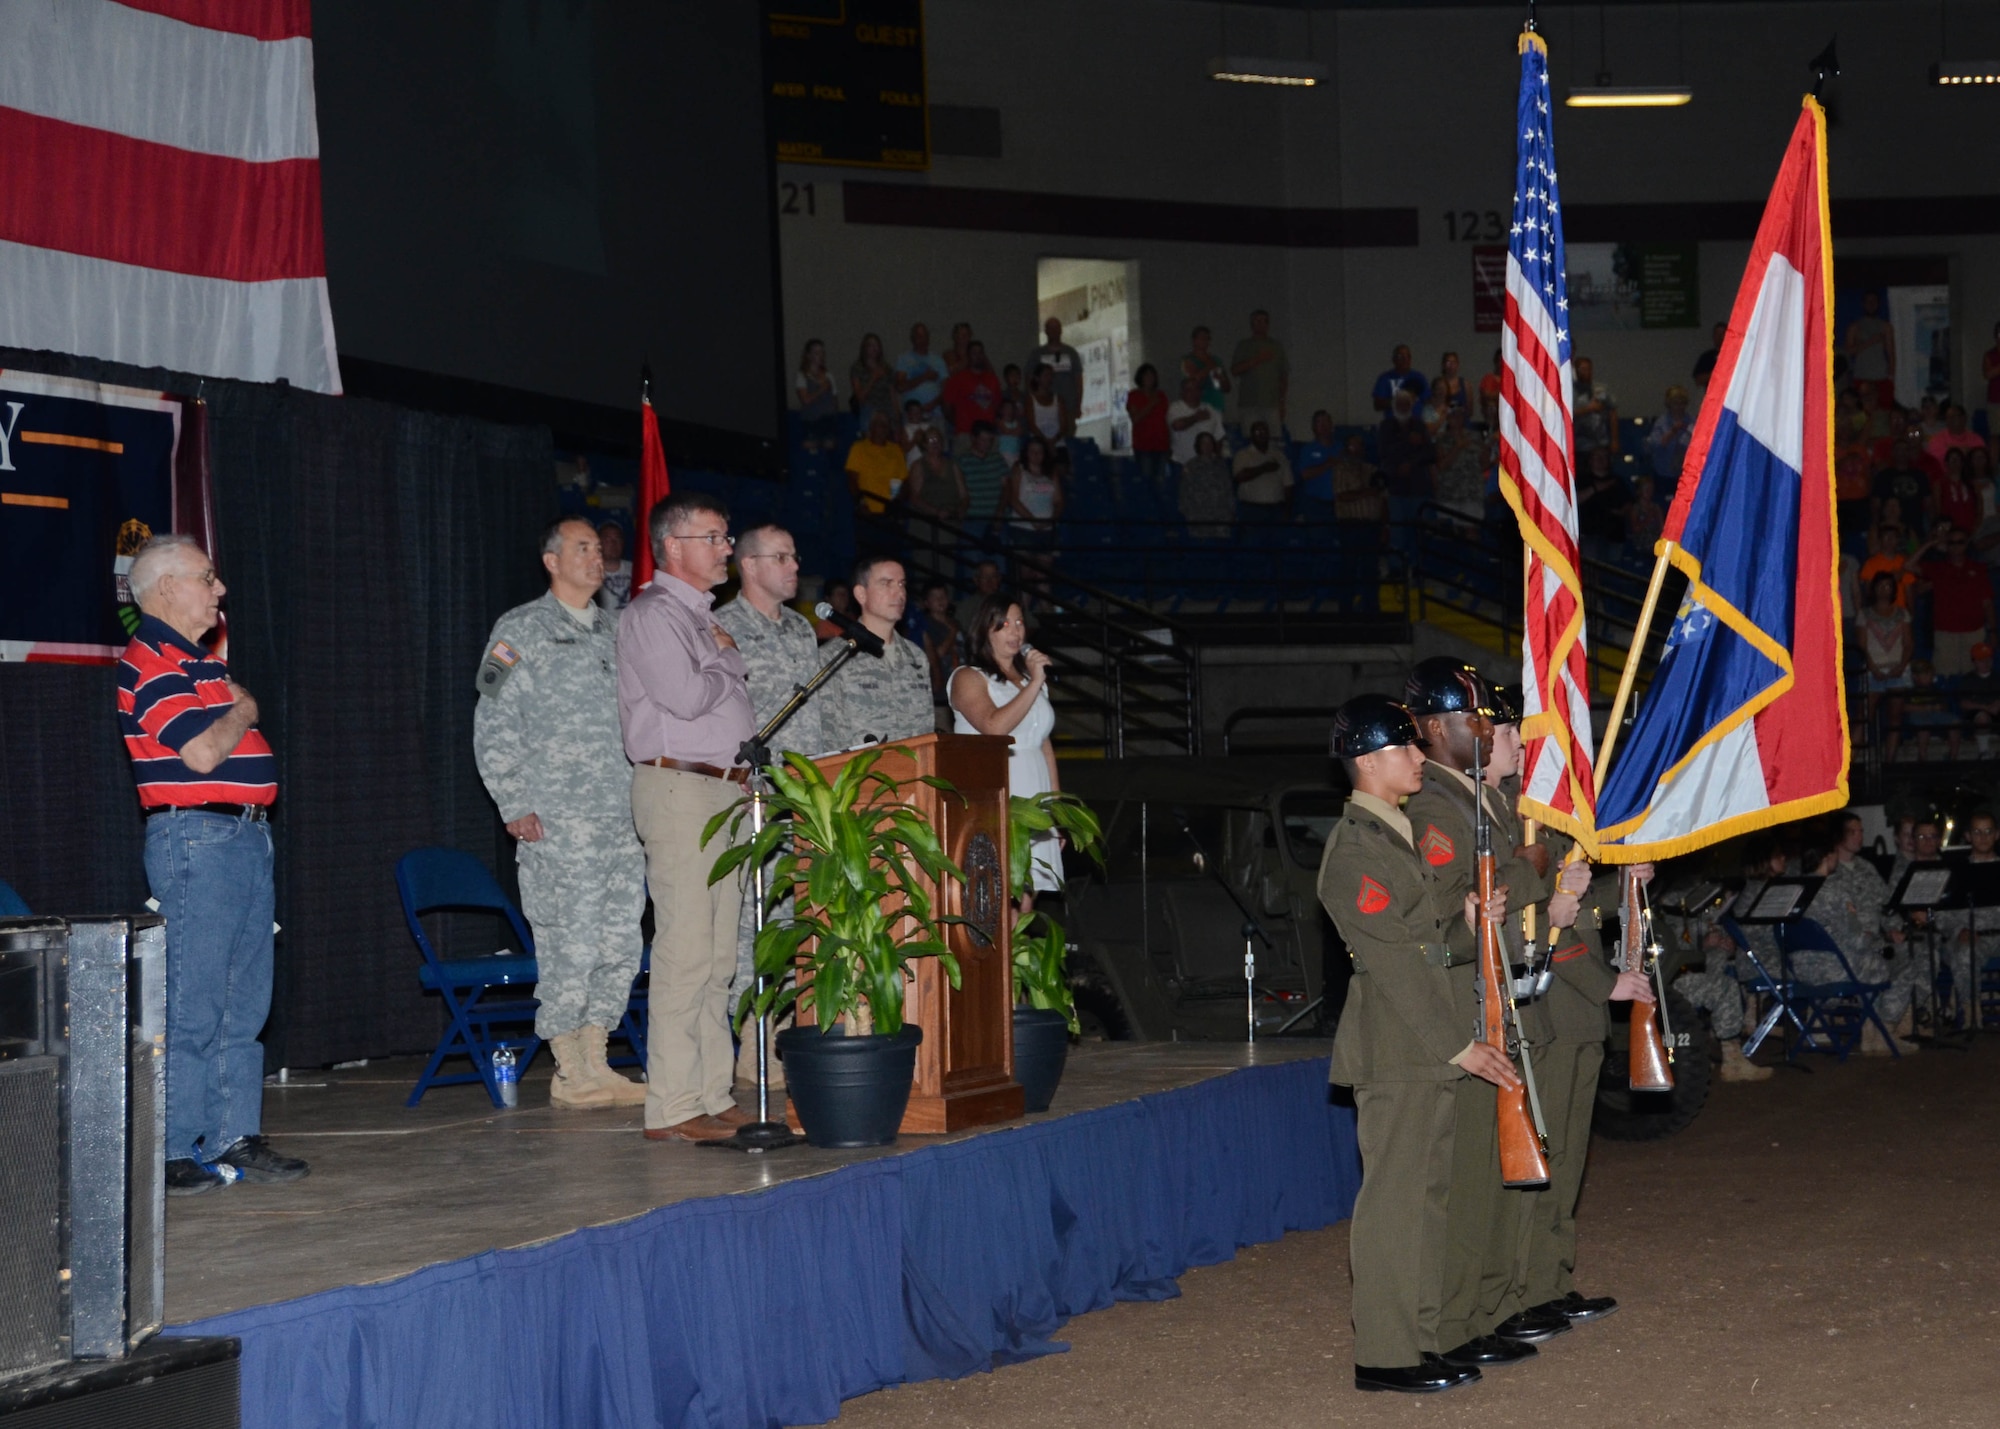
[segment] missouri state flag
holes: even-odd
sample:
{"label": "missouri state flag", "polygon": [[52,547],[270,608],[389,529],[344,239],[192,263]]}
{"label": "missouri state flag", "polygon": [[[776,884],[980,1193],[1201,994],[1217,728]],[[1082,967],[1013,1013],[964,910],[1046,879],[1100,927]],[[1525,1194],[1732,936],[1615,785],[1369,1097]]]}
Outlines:
{"label": "missouri state flag", "polygon": [[1687,576],[1688,585],[1652,684],[1598,794],[1600,854],[1611,862],[1635,862],[1682,853],[1744,832],[1842,806],[1846,802],[1849,745],[1844,702],[1835,533],[1830,334],[1832,306],[1824,112],[1807,97],[1761,222],[1662,537],[1659,553]]}

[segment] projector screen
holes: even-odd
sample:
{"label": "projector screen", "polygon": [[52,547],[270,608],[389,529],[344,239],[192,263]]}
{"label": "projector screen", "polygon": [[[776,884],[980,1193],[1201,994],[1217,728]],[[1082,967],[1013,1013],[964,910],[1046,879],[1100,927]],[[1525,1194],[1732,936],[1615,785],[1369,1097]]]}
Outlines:
{"label": "projector screen", "polygon": [[637,407],[639,364],[649,358],[661,417],[769,439],[779,434],[783,364],[777,351],[771,193],[760,62],[760,8],[751,0],[423,0],[320,0],[313,8],[329,289],[340,354],[350,357],[585,402]]}

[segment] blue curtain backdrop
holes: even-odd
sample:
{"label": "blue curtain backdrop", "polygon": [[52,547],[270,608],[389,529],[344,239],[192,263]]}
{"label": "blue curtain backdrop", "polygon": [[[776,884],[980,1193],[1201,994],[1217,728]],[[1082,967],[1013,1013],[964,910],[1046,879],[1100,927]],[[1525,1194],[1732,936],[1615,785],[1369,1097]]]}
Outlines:
{"label": "blue curtain backdrop", "polygon": [[1173,1298],[1182,1270],[1230,1259],[1237,1248],[1346,1218],[1360,1184],[1351,1110],[1328,1104],[1325,1058],[1250,1069],[1116,1106],[890,1157],[752,1194],[690,1201],[537,1246],[433,1266],[391,1283],[344,1289],[181,1326],[176,1333],[241,1336],[245,1429],[513,1429],[804,1424],[836,1418],[843,1399],[903,1381],[959,1376],[1065,1347],[1051,1339],[1068,1317],[1120,1301]]}

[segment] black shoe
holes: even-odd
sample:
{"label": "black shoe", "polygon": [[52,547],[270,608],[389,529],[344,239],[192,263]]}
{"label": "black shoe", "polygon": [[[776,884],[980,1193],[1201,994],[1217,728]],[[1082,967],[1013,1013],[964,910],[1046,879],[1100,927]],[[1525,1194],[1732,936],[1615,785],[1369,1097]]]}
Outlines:
{"label": "black shoe", "polygon": [[1481,1375],[1479,1369],[1447,1365],[1440,1356],[1426,1351],[1416,1367],[1375,1368],[1357,1365],[1354,1372],[1356,1389],[1360,1391],[1380,1391],[1410,1393],[1433,1393],[1480,1381]]}
{"label": "black shoe", "polygon": [[256,1183],[270,1183],[294,1181],[305,1177],[309,1171],[308,1164],[302,1160],[281,1155],[272,1150],[263,1135],[240,1137],[215,1159],[216,1166],[232,1168],[240,1179]]}
{"label": "black shoe", "polygon": [[1618,1308],[1618,1302],[1613,1297],[1585,1297],[1573,1290],[1565,1296],[1531,1308],[1527,1313],[1539,1315],[1559,1315],[1573,1323],[1587,1322],[1608,1316]]}
{"label": "black shoe", "polygon": [[1539,1343],[1568,1332],[1571,1327],[1568,1316],[1544,1306],[1518,1312],[1495,1327],[1493,1334],[1506,1339],[1528,1343]]}
{"label": "black shoe", "polygon": [[166,1194],[170,1196],[188,1196],[197,1195],[227,1184],[227,1178],[192,1158],[174,1158],[165,1161],[164,1176]]}
{"label": "black shoe", "polygon": [[1534,1356],[1538,1353],[1533,1345],[1495,1335],[1488,1335],[1471,1340],[1453,1349],[1444,1352],[1440,1357],[1445,1364],[1457,1368],[1509,1365]]}

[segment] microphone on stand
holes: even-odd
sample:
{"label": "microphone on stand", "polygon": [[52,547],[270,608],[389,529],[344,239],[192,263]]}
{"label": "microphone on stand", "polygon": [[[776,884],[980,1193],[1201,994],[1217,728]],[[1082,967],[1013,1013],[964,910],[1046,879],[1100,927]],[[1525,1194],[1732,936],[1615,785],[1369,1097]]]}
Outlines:
{"label": "microphone on stand", "polygon": [[[1052,665],[1044,672],[1045,687],[1052,688],[1057,680]],[[1025,641],[1021,647],[1021,653],[1024,660],[1026,656],[1034,651],[1034,647]]]}
{"label": "microphone on stand", "polygon": [[819,619],[834,624],[842,633],[844,637],[854,642],[858,650],[879,658],[884,657],[885,647],[883,640],[859,621],[838,611],[827,602],[821,601],[814,606],[814,613]]}

